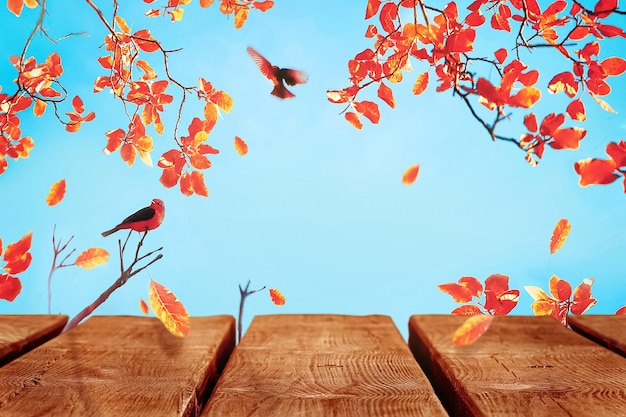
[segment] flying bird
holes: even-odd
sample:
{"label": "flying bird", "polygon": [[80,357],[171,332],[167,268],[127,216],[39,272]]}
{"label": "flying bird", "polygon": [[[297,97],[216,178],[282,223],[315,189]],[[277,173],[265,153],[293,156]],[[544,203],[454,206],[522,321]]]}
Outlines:
{"label": "flying bird", "polygon": [[162,200],[158,199],[153,199],[150,205],[139,210],[124,219],[123,221],[113,228],[102,233],[101,235],[105,237],[122,229],[131,229],[138,232],[146,232],[156,228],[163,222],[165,208]]}
{"label": "flying bird", "polygon": [[308,76],[305,72],[293,69],[281,68],[272,64],[254,49],[248,46],[247,51],[251,56],[263,75],[273,82],[274,88],[271,93],[273,95],[282,99],[285,99],[295,97],[295,95],[284,86],[283,81],[289,86],[293,86],[297,84],[305,84],[308,80]]}

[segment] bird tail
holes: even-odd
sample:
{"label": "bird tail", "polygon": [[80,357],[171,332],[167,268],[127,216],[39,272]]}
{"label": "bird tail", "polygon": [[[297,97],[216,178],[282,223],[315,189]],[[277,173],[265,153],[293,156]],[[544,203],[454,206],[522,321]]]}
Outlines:
{"label": "bird tail", "polygon": [[295,97],[295,95],[288,90],[284,85],[280,84],[279,84],[274,87],[274,88],[271,93],[273,95],[282,99],[286,99]]}
{"label": "bird tail", "polygon": [[117,227],[115,227],[111,229],[106,231],[102,232],[102,236],[105,237],[110,235],[114,233],[120,229]]}

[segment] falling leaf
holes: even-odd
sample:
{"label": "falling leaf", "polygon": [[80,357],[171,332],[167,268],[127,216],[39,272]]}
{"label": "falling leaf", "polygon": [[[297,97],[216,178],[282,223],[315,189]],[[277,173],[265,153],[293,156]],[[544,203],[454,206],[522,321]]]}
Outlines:
{"label": "falling leaf", "polygon": [[248,146],[244,140],[237,136],[235,136],[234,141],[234,145],[235,149],[239,155],[243,156],[247,154],[248,150]]}
{"label": "falling leaf", "polygon": [[571,225],[567,219],[560,219],[557,223],[553,231],[552,236],[550,242],[550,254],[553,254],[558,251],[562,247],[566,240],[569,234],[571,229]]}
{"label": "falling leaf", "polygon": [[405,185],[410,185],[414,183],[418,175],[420,167],[419,165],[412,165],[406,169],[402,177],[402,183]]}
{"label": "falling leaf", "polygon": [[360,130],[363,126],[357,113],[351,112],[346,112],[345,115],[346,120],[355,128]]}
{"label": "falling leaf", "polygon": [[171,291],[161,284],[151,279],[149,290],[149,296],[148,301],[152,310],[155,314],[162,322],[167,329],[171,333],[176,336],[183,337],[188,335],[190,331],[190,327],[189,316],[184,306]]}
{"label": "falling leaf", "polygon": [[269,289],[270,298],[275,305],[281,306],[285,304],[286,300],[283,294],[277,289]]}
{"label": "falling leaf", "polygon": [[75,264],[81,268],[88,270],[94,268],[103,264],[107,262],[109,258],[109,253],[105,249],[99,248],[89,248],[78,255],[76,259]]}
{"label": "falling leaf", "polygon": [[66,183],[65,178],[56,182],[52,185],[46,198],[46,204],[49,206],[53,206],[59,203],[63,200],[66,190]]}
{"label": "falling leaf", "polygon": [[467,345],[474,342],[486,332],[493,320],[494,316],[488,315],[476,315],[468,318],[455,332],[453,336],[453,344],[457,346]]}
{"label": "falling leaf", "polygon": [[425,91],[428,85],[429,80],[429,76],[428,72],[424,72],[418,76],[415,82],[412,90],[414,95],[419,95]]}
{"label": "falling leaf", "polygon": [[18,278],[5,274],[0,274],[0,299],[4,299],[10,302],[14,301],[21,291],[22,287],[21,282]]}
{"label": "falling leaf", "polygon": [[142,299],[140,299],[139,304],[140,309],[143,314],[146,315],[149,313],[149,308],[147,303]]}

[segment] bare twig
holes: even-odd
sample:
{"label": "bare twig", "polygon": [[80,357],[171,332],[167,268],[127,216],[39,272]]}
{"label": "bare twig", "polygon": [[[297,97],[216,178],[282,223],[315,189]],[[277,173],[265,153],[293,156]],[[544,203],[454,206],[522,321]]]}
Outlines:
{"label": "bare twig", "polygon": [[111,294],[117,289],[124,285],[129,279],[142,271],[163,257],[163,253],[158,253],[156,256],[149,260],[146,264],[135,269],[139,262],[155,254],[163,249],[162,247],[147,253],[143,255],[139,255],[139,251],[147,234],[147,230],[139,240],[133,261],[128,268],[123,269],[123,260],[124,250],[128,241],[128,236],[122,246],[121,239],[118,242],[121,270],[120,276],[116,280],[116,281],[91,303],[82,310],[73,318],[68,322],[63,331],[67,331],[77,326],[83,320],[91,314],[99,306],[106,301]]}
{"label": "bare twig", "polygon": [[54,272],[58,269],[74,265],[74,263],[70,264],[65,263],[70,256],[75,252],[75,248],[71,249],[69,253],[57,264],[57,259],[61,253],[65,251],[74,237],[73,234],[64,245],[60,239],[57,245],[55,234],[56,234],[56,225],[54,225],[53,233],[52,237],[53,253],[53,259],[51,268],[48,279],[48,314],[51,314],[51,299],[52,295],[51,286],[52,279]]}
{"label": "bare twig", "polygon": [[250,281],[249,279],[244,289],[241,285],[239,285],[240,295],[240,302],[238,320],[237,339],[238,344],[242,336],[242,322],[243,312],[245,300],[248,296],[257,292],[263,291],[267,287],[263,286],[262,288],[255,290],[249,290]]}

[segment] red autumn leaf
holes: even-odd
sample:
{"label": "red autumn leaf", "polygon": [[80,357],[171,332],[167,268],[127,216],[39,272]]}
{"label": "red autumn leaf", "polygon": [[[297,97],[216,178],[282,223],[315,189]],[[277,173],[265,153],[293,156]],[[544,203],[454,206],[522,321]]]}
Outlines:
{"label": "red autumn leaf", "polygon": [[509,32],[511,31],[511,27],[509,21],[501,15],[497,13],[495,13],[494,15],[493,13],[491,20],[491,24],[492,28],[496,30],[500,30]]}
{"label": "red autumn leaf", "polygon": [[569,104],[566,111],[570,118],[577,121],[582,122],[586,120],[585,108],[583,103],[581,99],[576,99]]}
{"label": "red autumn leaf", "polygon": [[576,127],[571,128],[559,129],[554,132],[553,137],[554,141],[550,142],[549,144],[552,148],[557,149],[571,149],[575,150],[578,149],[580,140],[584,138],[586,134],[586,130],[582,128]]}
{"label": "red autumn leaf", "polygon": [[533,132],[537,132],[538,128],[537,120],[535,114],[531,113],[524,116],[524,124],[529,131],[535,133]]}
{"label": "red autumn leaf", "polygon": [[616,180],[619,176],[614,173],[616,166],[614,160],[605,160],[588,158],[576,162],[574,166],[575,171],[580,175],[579,185],[583,187],[594,184],[609,184]]}
{"label": "red autumn leaf", "polygon": [[429,76],[428,72],[424,72],[418,76],[415,82],[412,90],[414,95],[419,95],[425,91],[428,85],[429,80]]}
{"label": "red autumn leaf", "polygon": [[274,288],[270,289],[269,290],[270,297],[273,303],[278,306],[281,306],[285,304],[286,300],[284,296],[278,289],[272,289]]}
{"label": "red autumn leaf", "polygon": [[550,254],[553,254],[562,248],[571,230],[571,225],[567,219],[560,219],[555,226],[551,236],[549,248],[550,250]]}
{"label": "red autumn leaf", "polygon": [[248,146],[244,140],[237,136],[235,136],[234,141],[234,147],[238,154],[242,156],[247,154],[248,150]]}
{"label": "red autumn leaf", "polygon": [[381,82],[379,86],[378,93],[378,97],[382,100],[392,108],[395,108],[395,102],[391,88],[386,85],[382,82]]}
{"label": "red autumn leaf", "polygon": [[485,315],[477,315],[468,318],[455,332],[453,336],[453,345],[460,346],[467,345],[473,343],[485,333],[491,324],[495,316]]}
{"label": "red autumn leaf", "polygon": [[615,162],[616,166],[621,167],[626,166],[626,141],[622,140],[618,143],[612,142],[608,144],[606,148],[606,152],[611,158]]}
{"label": "red autumn leaf", "polygon": [[7,274],[0,274],[0,299],[4,299],[10,302],[14,301],[21,291],[22,288],[21,281],[16,277],[11,276]]}
{"label": "red autumn leaf", "polygon": [[565,120],[565,116],[562,114],[558,114],[552,113],[546,116],[545,116],[540,126],[539,132],[542,136],[546,136],[551,137],[558,128],[563,124]]}
{"label": "red autumn leaf", "polygon": [[176,336],[183,337],[188,335],[190,331],[190,325],[189,316],[182,302],[167,288],[163,285],[151,279],[149,289],[149,296],[148,301],[152,310],[161,321],[169,332]]}
{"label": "red autumn leaf", "polygon": [[610,76],[614,76],[622,74],[626,71],[626,59],[619,57],[610,57],[601,62],[602,68],[606,74],[606,75]]}
{"label": "red autumn leaf", "polygon": [[484,291],[485,295],[485,302],[484,306],[487,311],[494,315],[506,315],[517,305],[519,298],[519,290],[513,289],[509,289],[508,281],[510,277],[500,274],[491,274],[485,281],[485,287]]}
{"label": "red autumn leaf", "polygon": [[353,102],[355,110],[361,114],[368,119],[374,124],[379,123],[380,118],[380,114],[378,106],[376,103],[369,101],[363,101],[359,102]]}
{"label": "red autumn leaf", "polygon": [[622,307],[618,309],[615,313],[615,315],[626,315],[626,306],[622,306]]}
{"label": "red autumn leaf", "polygon": [[504,63],[508,55],[508,53],[506,49],[502,48],[498,50],[497,50],[494,54],[496,58],[500,64]]}
{"label": "red autumn leaf", "polygon": [[34,8],[38,6],[38,0],[7,0],[7,9],[18,17],[20,16],[24,5],[25,5],[29,8]]}
{"label": "red autumn leaf", "polygon": [[395,21],[398,17],[398,5],[393,2],[389,2],[384,4],[380,11],[380,19],[381,27],[388,33],[392,33],[395,29]]}
{"label": "red autumn leaf", "polygon": [[420,166],[416,164],[417,165],[412,165],[407,168],[404,173],[402,177],[402,183],[405,185],[410,185],[414,183],[417,177],[419,172]]}
{"label": "red autumn leaf", "polygon": [[610,15],[612,11],[616,10],[618,5],[618,0],[600,0],[596,3],[593,14],[601,18],[604,18]]}
{"label": "red autumn leaf", "polygon": [[548,84],[548,91],[553,94],[563,91],[571,98],[575,96],[578,90],[578,83],[575,79],[574,74],[570,72],[564,72],[554,76]]}
{"label": "red autumn leaf", "polygon": [[554,274],[549,281],[549,289],[551,294],[554,298],[560,302],[567,301],[571,297],[572,293],[572,288],[570,284],[565,280],[559,278]]}
{"label": "red autumn leaf", "polygon": [[95,248],[90,248],[84,251],[76,257],[75,265],[76,265],[83,269],[89,270],[101,265],[107,262],[109,258],[109,253],[105,249],[99,248],[93,247]]}
{"label": "red autumn leaf", "polygon": [[74,98],[72,100],[72,106],[74,109],[76,113],[82,114],[84,111],[85,110],[84,105],[81,98],[78,96],[74,96]]}
{"label": "red autumn leaf", "polygon": [[271,0],[267,0],[263,1],[255,1],[253,4],[256,9],[262,11],[260,12],[265,12],[274,6],[274,2]]}
{"label": "red autumn leaf", "polygon": [[344,117],[345,117],[348,122],[355,128],[360,130],[363,126],[357,113],[351,112],[346,112]]}
{"label": "red autumn leaf", "polygon": [[441,284],[437,286],[439,290],[448,294],[452,297],[455,302],[462,303],[470,302],[473,297],[478,297],[482,294],[483,288],[481,283],[475,277],[465,276],[459,279],[457,283]]}
{"label": "red autumn leaf", "polygon": [[46,204],[49,206],[53,206],[61,202],[64,197],[66,190],[66,183],[65,178],[56,182],[52,185],[46,198]]}
{"label": "red autumn leaf", "polygon": [[18,241],[10,244],[5,248],[4,255],[4,259],[7,263],[7,267],[4,268],[10,273],[20,273],[14,271],[15,268],[8,266],[11,264],[22,262],[29,252],[28,251],[30,250],[32,241],[32,232],[28,232]]}
{"label": "red autumn leaf", "polygon": [[574,289],[573,302],[570,309],[572,313],[578,315],[582,314],[588,310],[596,304],[597,300],[592,297],[591,291],[591,287],[594,282],[594,278],[587,278],[579,285]]}
{"label": "red autumn leaf", "polygon": [[366,9],[365,20],[369,19],[377,14],[381,4],[381,0],[368,0],[367,6]]}
{"label": "red autumn leaf", "polygon": [[149,309],[148,305],[145,300],[141,299],[140,298],[139,305],[140,309],[143,314],[146,315],[149,313]]}

